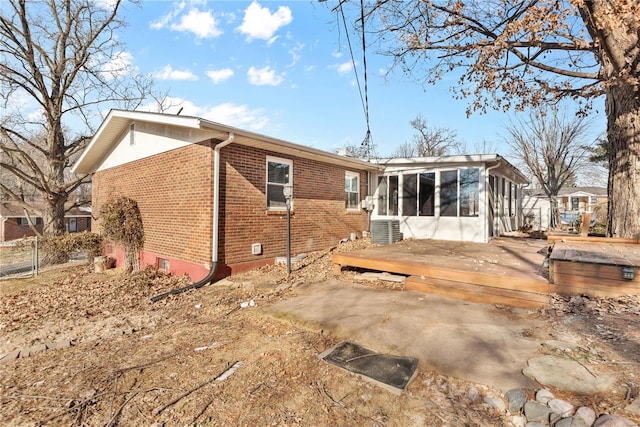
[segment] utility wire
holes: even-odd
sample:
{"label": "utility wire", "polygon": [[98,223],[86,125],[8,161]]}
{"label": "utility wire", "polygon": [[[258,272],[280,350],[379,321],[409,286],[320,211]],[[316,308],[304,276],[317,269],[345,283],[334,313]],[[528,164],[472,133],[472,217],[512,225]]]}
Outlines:
{"label": "utility wire", "polygon": [[367,75],[366,52],[366,47],[364,27],[364,9],[363,0],[360,3],[361,7],[362,33],[363,65],[364,87],[364,95],[357,70],[355,57],[349,35],[349,31],[341,1],[339,4],[339,8],[349,48],[351,59],[358,88],[365,117],[367,132],[361,144],[365,151],[367,156],[371,156],[372,142],[370,127],[368,101],[368,84]]}

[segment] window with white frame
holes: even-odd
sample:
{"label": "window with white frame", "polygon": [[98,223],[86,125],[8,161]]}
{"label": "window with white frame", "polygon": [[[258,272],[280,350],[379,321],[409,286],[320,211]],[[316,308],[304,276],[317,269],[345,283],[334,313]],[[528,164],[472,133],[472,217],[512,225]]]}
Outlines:
{"label": "window with white frame", "polygon": [[460,189],[459,188],[460,198],[460,216],[468,217],[479,216],[479,169],[475,168],[470,168],[468,169],[463,169],[459,171]]}
{"label": "window with white frame", "polygon": [[292,162],[291,160],[272,157],[267,157],[266,204],[267,209],[282,210],[286,209],[286,202],[283,190],[285,186],[292,186]]}
{"label": "window with white frame", "polygon": [[345,174],[345,208],[348,210],[355,210],[359,209],[359,179],[360,177],[358,173],[351,172],[347,171]]}

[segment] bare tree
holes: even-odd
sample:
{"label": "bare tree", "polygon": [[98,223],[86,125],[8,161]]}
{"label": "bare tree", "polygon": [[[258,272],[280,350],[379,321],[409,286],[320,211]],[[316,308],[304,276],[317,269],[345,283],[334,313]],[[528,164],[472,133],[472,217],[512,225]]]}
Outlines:
{"label": "bare tree", "polygon": [[459,99],[468,97],[472,100],[467,113],[492,108],[503,111],[513,108],[522,111],[532,106],[565,98],[573,99],[583,111],[587,111],[593,99],[604,95],[608,122],[607,137],[610,144],[609,169],[610,211],[608,233],[621,237],[640,237],[640,153],[640,133],[637,129],[640,117],[640,2],[629,0],[518,1],[514,0],[439,0],[409,1],[379,0],[368,4],[363,13],[362,26],[370,32],[378,35],[382,51],[392,56],[397,66],[424,83],[435,83],[452,70],[461,77],[451,88]]}
{"label": "bare tree", "polygon": [[[70,175],[67,171],[88,142],[101,118],[100,112],[108,107],[135,108],[151,91],[151,79],[136,74],[130,65],[129,57],[117,40],[116,33],[125,23],[117,17],[123,1],[95,2],[91,0],[43,1],[4,0],[0,16],[0,96],[3,108],[0,114],[0,151],[4,153],[0,166],[3,176],[10,174],[25,186],[35,190],[47,204],[44,212],[35,212],[43,218],[44,234],[59,235],[64,231],[65,205],[72,193],[89,182],[91,177],[84,175]],[[35,211],[33,205],[3,179],[0,183],[0,191],[20,203],[26,210]],[[76,200],[80,205],[87,200]]]}
{"label": "bare tree", "polygon": [[556,226],[558,222],[557,200],[559,192],[562,188],[575,185],[576,177],[580,170],[588,164],[588,154],[583,143],[588,133],[589,123],[584,116],[578,116],[568,119],[566,113],[559,114],[555,111],[538,110],[529,116],[528,120],[517,120],[506,127],[507,135],[503,139],[514,150],[512,154],[536,180],[549,199],[554,215],[551,215],[551,226]]}
{"label": "bare tree", "polygon": [[455,130],[444,128],[440,128],[429,125],[425,119],[420,114],[410,121],[410,124],[416,131],[411,141],[402,144],[394,151],[393,156],[400,157],[420,157],[441,156],[459,152],[462,144],[457,138],[457,134]]}

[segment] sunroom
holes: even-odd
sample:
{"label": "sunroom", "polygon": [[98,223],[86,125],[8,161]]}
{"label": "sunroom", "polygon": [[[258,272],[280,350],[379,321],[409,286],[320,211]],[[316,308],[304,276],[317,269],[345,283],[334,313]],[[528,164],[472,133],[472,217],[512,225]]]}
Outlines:
{"label": "sunroom", "polygon": [[492,238],[518,229],[522,223],[522,188],[528,184],[527,178],[516,168],[501,156],[492,154],[410,158],[397,158],[376,161],[385,166],[385,171],[370,181],[376,188],[372,191],[374,195],[369,206],[371,213],[371,230],[373,242],[388,243],[405,238],[487,242]]}

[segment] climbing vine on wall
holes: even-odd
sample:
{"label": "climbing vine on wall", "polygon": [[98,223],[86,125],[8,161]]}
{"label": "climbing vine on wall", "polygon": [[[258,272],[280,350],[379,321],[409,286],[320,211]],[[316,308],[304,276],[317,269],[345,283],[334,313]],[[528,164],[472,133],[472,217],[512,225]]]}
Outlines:
{"label": "climbing vine on wall", "polygon": [[101,210],[102,231],[105,238],[123,246],[125,254],[125,270],[129,272],[140,270],[140,252],[144,244],[144,233],[142,220],[137,202],[124,196],[120,196],[106,203]]}

